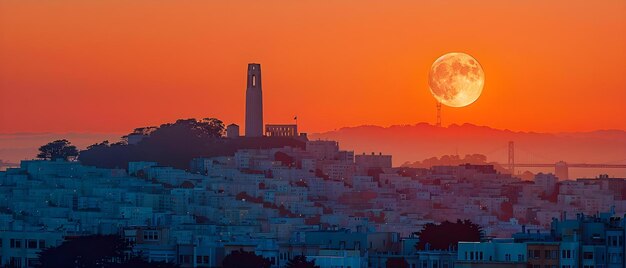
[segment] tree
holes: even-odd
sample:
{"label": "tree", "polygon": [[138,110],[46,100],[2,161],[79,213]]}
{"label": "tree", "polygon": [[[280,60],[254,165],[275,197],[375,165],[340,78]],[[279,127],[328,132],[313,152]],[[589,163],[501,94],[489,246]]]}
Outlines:
{"label": "tree", "polygon": [[452,247],[457,247],[458,242],[462,241],[469,242],[480,242],[484,234],[481,226],[473,223],[469,220],[457,220],[456,223],[445,221],[437,225],[430,223],[425,225],[423,229],[416,233],[419,237],[419,241],[416,245],[417,250],[425,250],[427,244],[429,249],[436,250],[446,250]]}
{"label": "tree", "polygon": [[307,261],[306,257],[303,255],[299,255],[289,260],[285,267],[288,268],[318,268],[320,267],[315,265],[315,260]]}
{"label": "tree", "polygon": [[[128,146],[126,141],[111,143],[105,141],[91,145],[85,150],[81,151],[79,160],[86,165],[104,168],[126,168],[129,162],[138,161],[150,161],[180,169],[188,169],[190,161],[195,158],[208,158],[218,156],[231,156],[239,149],[261,149],[291,147],[305,148],[306,142],[289,137],[260,137],[240,139],[229,139],[223,138],[225,126],[218,118],[204,118],[202,119],[182,119],[155,127],[137,128],[128,135],[144,135],[141,142]],[[127,135],[122,138],[127,139]]]}
{"label": "tree", "polygon": [[386,267],[389,268],[408,268],[409,266],[408,262],[402,257],[391,257],[393,258],[388,258],[386,262]]}
{"label": "tree", "polygon": [[275,153],[274,156],[275,161],[280,161],[282,166],[286,166],[290,167],[294,165],[295,164],[294,159],[293,157],[283,152],[279,151]]}
{"label": "tree", "polygon": [[149,262],[140,256],[133,254],[127,258],[126,253],[130,252],[132,248],[122,237],[115,235],[90,235],[64,241],[61,245],[44,249],[38,253],[39,257],[39,268],[74,267],[130,268],[132,267],[149,268],[174,268],[178,265],[162,262]]}
{"label": "tree", "polygon": [[77,147],[73,145],[66,139],[57,140],[44,145],[39,148],[40,153],[36,156],[39,158],[51,160],[62,159],[66,160],[70,157],[74,157],[78,156],[78,152]]}
{"label": "tree", "polygon": [[198,123],[207,134],[212,137],[221,137],[224,135],[225,127],[222,121],[218,119],[214,118],[203,118],[202,120],[198,122]]}
{"label": "tree", "polygon": [[91,236],[85,236],[66,241],[57,247],[46,248],[39,253],[40,268],[67,267],[94,267],[101,265],[111,264],[124,257],[124,252],[130,250],[129,246],[121,237],[114,235],[93,235]]}
{"label": "tree", "polygon": [[259,256],[252,252],[243,251],[243,248],[238,251],[234,251],[229,254],[223,259],[222,264],[222,268],[267,268],[271,267],[271,263],[269,259]]}

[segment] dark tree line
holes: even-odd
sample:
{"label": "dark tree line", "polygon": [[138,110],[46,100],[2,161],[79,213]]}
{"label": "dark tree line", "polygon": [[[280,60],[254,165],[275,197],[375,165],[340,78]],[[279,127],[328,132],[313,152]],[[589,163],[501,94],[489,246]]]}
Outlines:
{"label": "dark tree line", "polygon": [[[73,268],[173,268],[180,267],[174,263],[158,262],[149,262],[139,254],[132,251],[133,245],[128,243],[121,237],[117,235],[91,235],[89,236],[83,236],[67,240],[57,247],[51,247],[44,249],[39,253],[37,268],[56,268],[60,267]],[[222,267],[227,268],[269,268],[272,264],[270,259],[257,255],[253,252],[249,252],[242,249],[229,253],[222,261]],[[320,268],[315,265],[315,260],[307,261],[306,256],[296,256],[289,260],[285,267],[290,268]]]}
{"label": "dark tree line", "polygon": [[389,268],[409,268],[409,265],[405,258],[401,257],[394,257],[392,258],[388,258],[386,262],[386,267]]}
{"label": "dark tree line", "polygon": [[[241,249],[240,250],[232,252],[225,257],[222,262],[222,268],[269,268],[272,264],[270,260],[261,256],[257,255],[253,252],[243,251],[245,250]],[[315,265],[315,260],[307,261],[306,257],[302,255],[298,255],[288,261],[285,266],[287,268],[319,268],[319,266]]]}
{"label": "dark tree line", "polygon": [[79,159],[83,164],[107,168],[126,168],[129,161],[151,161],[181,169],[187,169],[192,158],[222,156],[233,155],[238,149],[267,148],[274,148],[286,146],[299,147],[304,147],[304,143],[298,140],[287,138],[265,137],[233,139],[227,139],[223,137],[224,131],[224,124],[220,120],[213,118],[206,118],[201,120],[191,119],[181,119],[174,123],[164,124],[158,127],[139,128],[130,134],[146,135],[138,144],[130,145],[124,143],[112,144],[105,143],[95,144],[80,152]]}
{"label": "dark tree line", "polygon": [[234,251],[229,254],[223,259],[222,264],[222,268],[267,268],[271,267],[271,261],[267,258],[262,257],[257,255],[253,252],[244,251],[242,248],[238,251]]}
{"label": "dark tree line", "polygon": [[72,145],[67,139],[63,139],[61,140],[56,140],[44,145],[39,148],[39,152],[37,158],[49,160],[55,160],[59,159],[63,160],[67,160],[72,157],[78,157],[79,153],[76,146]]}
{"label": "dark tree line", "polygon": [[121,237],[116,235],[92,235],[88,236],[84,236],[64,241],[61,245],[44,249],[38,253],[39,257],[38,259],[39,263],[37,267],[42,268],[72,267],[79,268],[95,267],[102,268],[130,268],[134,267],[141,268],[174,268],[179,267],[174,264],[162,262],[149,262],[139,255],[132,253],[132,246]]}
{"label": "dark tree line", "polygon": [[302,255],[299,255],[289,260],[285,267],[288,268],[321,268],[315,264],[315,260],[307,261],[306,257]]}
{"label": "dark tree line", "polygon": [[459,221],[455,222],[445,221],[439,224],[431,224],[433,223],[426,224],[422,230],[416,233],[419,237],[419,241],[416,245],[417,250],[423,250],[427,249],[427,245],[430,250],[447,250],[451,248],[457,248],[458,242],[462,241],[469,242],[479,242],[483,237],[484,233],[481,226],[473,223],[469,220]]}
{"label": "dark tree line", "polygon": [[[227,139],[223,137],[225,128],[223,122],[214,118],[205,118],[200,120],[194,119],[180,119],[173,123],[163,124],[157,127],[148,127],[138,128],[128,135],[123,137],[122,141],[113,143],[105,141],[88,146],[85,150],[79,152],[68,140],[62,140],[54,141],[41,147],[38,157],[44,159],[68,159],[76,156],[83,164],[93,166],[105,168],[126,168],[128,163],[132,161],[151,161],[181,169],[187,169],[192,158],[223,156],[233,155],[238,149],[257,149],[278,148],[287,146],[304,148],[305,144],[303,141],[291,138],[281,137],[264,137]],[[130,145],[127,143],[129,135],[140,135],[144,137],[139,143]],[[286,156],[284,161],[287,165],[289,160]]]}

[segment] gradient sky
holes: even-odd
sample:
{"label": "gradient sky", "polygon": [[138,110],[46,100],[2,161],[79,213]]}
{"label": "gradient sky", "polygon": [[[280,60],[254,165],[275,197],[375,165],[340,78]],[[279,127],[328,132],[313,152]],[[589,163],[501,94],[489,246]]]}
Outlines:
{"label": "gradient sky", "polygon": [[181,118],[212,116],[242,125],[244,120],[245,81],[247,62],[262,63],[266,123],[290,123],[297,113],[302,131],[315,132],[362,124],[387,125],[435,121],[435,101],[426,86],[430,64],[443,53],[458,51],[473,55],[483,66],[486,76],[485,90],[476,103],[464,108],[443,108],[443,124],[469,123],[525,131],[584,131],[598,129],[626,129],[626,1],[376,1],[370,0],[316,1],[142,1],[136,0],[76,1],[0,0],[0,132],[126,132],[140,126],[155,125]]}

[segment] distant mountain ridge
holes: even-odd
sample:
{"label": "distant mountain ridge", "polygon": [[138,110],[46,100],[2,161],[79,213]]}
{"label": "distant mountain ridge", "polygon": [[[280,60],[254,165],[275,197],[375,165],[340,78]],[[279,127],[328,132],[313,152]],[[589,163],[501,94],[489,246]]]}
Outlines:
{"label": "distant mountain ridge", "polygon": [[[370,125],[347,127],[332,131],[310,134],[309,139],[326,139],[339,141],[342,149],[353,150],[358,154],[363,153],[380,152],[393,155],[394,165],[398,166],[406,162],[421,161],[435,156],[452,155],[481,154],[488,157],[487,162],[507,163],[508,154],[508,141],[515,141],[515,163],[554,163],[561,160],[572,163],[626,164],[626,130],[602,130],[582,132],[571,132],[549,133],[503,130],[466,123],[461,125],[454,124],[446,127],[436,127],[427,123],[419,123],[414,125],[397,125],[386,127]],[[36,155],[38,147],[50,141],[61,138],[67,138],[81,149],[91,144],[105,140],[117,141],[122,134],[118,133],[5,133],[0,135],[0,159],[6,162],[18,162],[23,159],[31,159]],[[615,170],[618,176],[626,177],[626,170]],[[595,171],[587,174],[598,175]]]}
{"label": "distant mountain ridge", "polygon": [[439,127],[426,123],[420,123],[413,125],[395,125],[387,127],[368,125],[341,128],[337,130],[309,135],[311,139],[320,139],[337,140],[342,148],[352,150],[356,153],[380,152],[393,155],[394,165],[421,160],[434,156],[449,155],[482,154],[487,156],[490,161],[506,163],[508,156],[508,141],[514,141],[516,163],[554,163],[561,160],[572,163],[611,163],[619,164],[626,163],[626,131],[618,130],[601,130],[585,132],[572,132],[550,133],[512,131],[507,129],[502,130],[484,126],[480,126],[467,123],[460,125],[455,124],[445,127]]}

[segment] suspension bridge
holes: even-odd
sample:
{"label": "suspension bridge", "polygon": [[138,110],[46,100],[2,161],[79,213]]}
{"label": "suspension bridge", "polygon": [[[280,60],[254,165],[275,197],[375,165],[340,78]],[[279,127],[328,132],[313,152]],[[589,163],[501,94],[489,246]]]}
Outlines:
{"label": "suspension bridge", "polygon": [[509,141],[508,146],[508,160],[506,166],[511,174],[515,174],[515,168],[554,168],[554,174],[558,177],[563,180],[569,179],[569,168],[599,168],[608,169],[606,168],[615,169],[626,169],[626,164],[617,164],[595,163],[570,163],[563,161],[559,161],[555,163],[517,163],[515,160],[515,145],[514,141]]}

